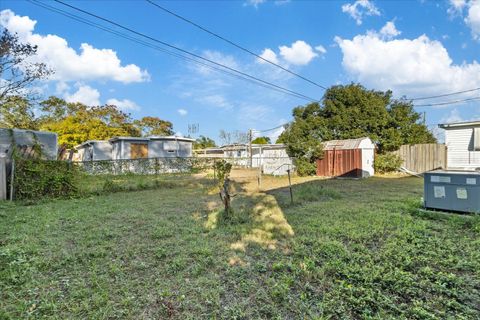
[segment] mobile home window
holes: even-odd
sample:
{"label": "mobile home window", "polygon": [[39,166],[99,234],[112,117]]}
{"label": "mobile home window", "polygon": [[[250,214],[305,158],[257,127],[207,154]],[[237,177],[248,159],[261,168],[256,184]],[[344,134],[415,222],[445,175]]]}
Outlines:
{"label": "mobile home window", "polygon": [[163,147],[165,151],[171,152],[175,151],[179,149],[177,141],[164,141],[163,143]]}

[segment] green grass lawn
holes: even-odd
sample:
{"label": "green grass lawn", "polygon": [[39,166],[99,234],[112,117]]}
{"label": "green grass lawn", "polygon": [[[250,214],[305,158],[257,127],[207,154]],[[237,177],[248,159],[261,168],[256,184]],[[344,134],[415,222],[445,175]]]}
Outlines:
{"label": "green grass lawn", "polygon": [[422,180],[415,178],[372,178],[365,180],[317,180],[294,185],[295,204],[291,205],[288,190],[279,188],[262,193],[244,192],[234,198],[235,214],[229,220],[220,214],[218,196],[207,182],[200,180],[178,184],[160,184],[158,189],[115,193],[70,200],[58,200],[27,206],[0,204],[0,319],[41,318],[113,319],[118,318],[145,319],[257,318],[374,319],[400,318],[417,319],[480,319],[480,222],[478,218],[418,211],[422,194]]}

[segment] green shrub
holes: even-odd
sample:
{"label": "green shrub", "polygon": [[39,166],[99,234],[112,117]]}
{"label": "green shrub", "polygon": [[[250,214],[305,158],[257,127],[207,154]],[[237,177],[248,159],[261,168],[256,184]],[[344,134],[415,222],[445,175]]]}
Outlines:
{"label": "green shrub", "polygon": [[300,176],[308,176],[315,175],[316,173],[316,164],[314,163],[309,162],[309,160],[300,158],[296,160],[295,165],[296,165],[297,173]]}
{"label": "green shrub", "polygon": [[63,161],[50,161],[39,159],[27,159],[17,158],[15,161],[15,168],[13,185],[14,187],[14,197],[18,200],[39,200],[46,197],[51,198],[60,198],[74,196],[79,192],[75,182],[78,171],[70,163]]}
{"label": "green shrub", "polygon": [[397,171],[401,166],[403,162],[403,160],[397,155],[390,153],[386,153],[388,154],[380,154],[375,157],[374,164],[374,168],[376,172],[381,173],[385,173]]}

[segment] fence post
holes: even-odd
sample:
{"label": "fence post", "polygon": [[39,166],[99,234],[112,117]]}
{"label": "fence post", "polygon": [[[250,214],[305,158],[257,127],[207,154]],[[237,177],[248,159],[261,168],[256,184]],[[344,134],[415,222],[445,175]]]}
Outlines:
{"label": "fence post", "polygon": [[260,192],[262,181],[262,176],[263,168],[263,164],[259,164],[258,179],[258,189]]}
{"label": "fence post", "polygon": [[293,204],[293,193],[291,183],[290,169],[287,169],[288,177],[289,184],[289,188],[290,194],[291,204]]}
{"label": "fence post", "polygon": [[7,184],[6,165],[6,157],[1,156],[0,159],[0,200],[6,200],[7,198]]}
{"label": "fence post", "polygon": [[14,199],[14,182],[15,176],[14,178],[15,170],[15,160],[13,156],[12,158],[11,167],[11,171],[10,188],[10,201],[13,201]]}
{"label": "fence post", "polygon": [[213,176],[215,182],[216,179],[216,159],[214,159],[213,170]]}

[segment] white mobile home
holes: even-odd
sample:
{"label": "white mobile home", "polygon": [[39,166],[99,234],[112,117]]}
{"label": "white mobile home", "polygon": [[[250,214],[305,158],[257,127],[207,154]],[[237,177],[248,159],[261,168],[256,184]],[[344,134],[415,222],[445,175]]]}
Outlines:
{"label": "white mobile home", "polygon": [[447,169],[468,170],[472,170],[480,167],[480,121],[470,121],[468,122],[463,122],[442,124],[438,125],[445,130],[445,142],[447,149]]}
{"label": "white mobile home", "polygon": [[153,136],[142,138],[132,137],[116,137],[111,139],[110,142],[112,146],[112,157],[114,160],[125,159],[159,158],[167,158],[180,157],[184,158],[192,156],[192,147],[194,139],[172,136]]}
{"label": "white mobile home", "polygon": [[89,140],[75,147],[76,152],[75,159],[77,161],[86,161],[107,160],[112,160],[112,146],[109,141],[101,140]]}

